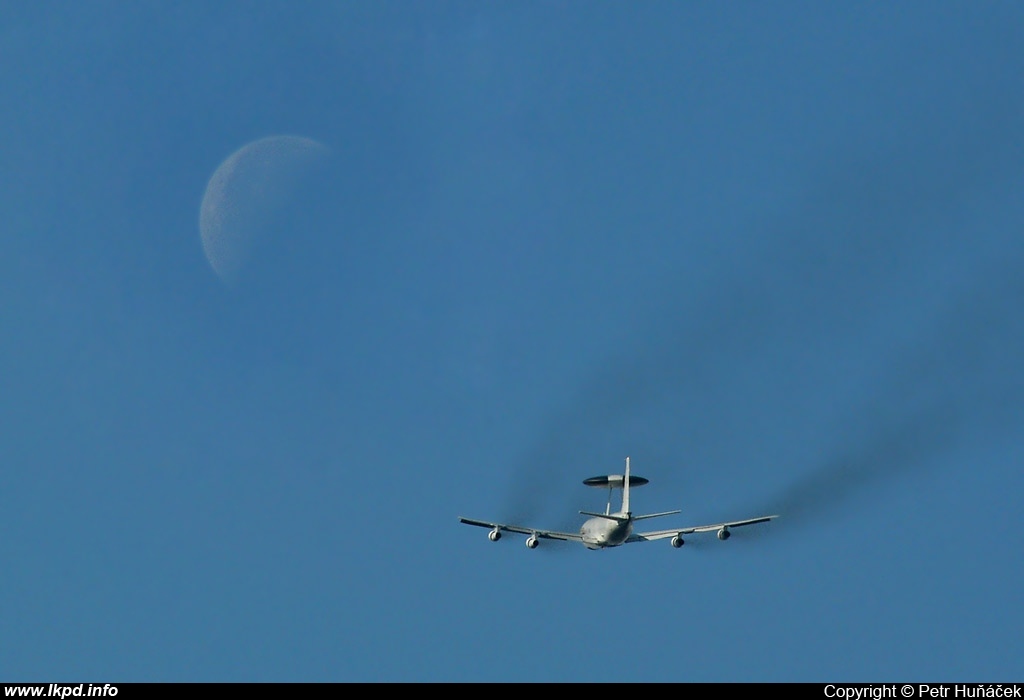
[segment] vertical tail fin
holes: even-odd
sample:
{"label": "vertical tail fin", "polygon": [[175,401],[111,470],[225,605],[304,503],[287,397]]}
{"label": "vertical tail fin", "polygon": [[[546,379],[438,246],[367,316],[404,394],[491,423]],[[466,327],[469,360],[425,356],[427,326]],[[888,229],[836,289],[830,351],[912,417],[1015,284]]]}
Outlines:
{"label": "vertical tail fin", "polygon": [[630,460],[627,455],[625,467],[625,474],[623,483],[622,512],[628,514],[630,511]]}

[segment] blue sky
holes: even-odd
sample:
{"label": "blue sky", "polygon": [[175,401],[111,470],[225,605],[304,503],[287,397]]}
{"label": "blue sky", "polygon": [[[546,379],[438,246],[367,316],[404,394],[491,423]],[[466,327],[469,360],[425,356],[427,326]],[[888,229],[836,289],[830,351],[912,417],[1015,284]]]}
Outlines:
{"label": "blue sky", "polygon": [[[0,419],[1,680],[121,681],[1009,681],[1021,679],[1024,370],[1021,93],[1023,8],[1017,3],[270,3],[9,3],[0,10],[1,147],[0,152]],[[303,136],[329,146],[331,155],[266,212],[265,237],[236,285],[224,285],[203,255],[198,208],[214,170],[244,144],[279,133]],[[580,480],[621,470],[625,456],[652,483],[634,494],[634,511],[684,510],[666,528],[779,512],[778,522],[673,549],[663,542],[596,552],[551,542],[531,552],[514,536],[493,544],[458,515],[569,529],[604,501]]]}

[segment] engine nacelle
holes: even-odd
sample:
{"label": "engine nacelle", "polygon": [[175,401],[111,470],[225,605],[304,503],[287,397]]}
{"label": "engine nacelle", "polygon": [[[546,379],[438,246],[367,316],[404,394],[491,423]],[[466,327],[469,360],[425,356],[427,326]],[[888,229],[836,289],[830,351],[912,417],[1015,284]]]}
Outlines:
{"label": "engine nacelle", "polygon": [[492,542],[496,542],[501,539],[501,533],[499,529],[495,529],[488,533],[488,537]]}
{"label": "engine nacelle", "polygon": [[677,548],[681,548],[684,544],[683,538],[678,535],[671,538],[671,543],[672,547]]}
{"label": "engine nacelle", "polygon": [[717,536],[719,540],[724,541],[728,539],[731,535],[730,531],[724,527],[718,531]]}
{"label": "engine nacelle", "polygon": [[526,546],[531,549],[535,549],[539,545],[539,541],[536,535],[531,535],[526,541]]}

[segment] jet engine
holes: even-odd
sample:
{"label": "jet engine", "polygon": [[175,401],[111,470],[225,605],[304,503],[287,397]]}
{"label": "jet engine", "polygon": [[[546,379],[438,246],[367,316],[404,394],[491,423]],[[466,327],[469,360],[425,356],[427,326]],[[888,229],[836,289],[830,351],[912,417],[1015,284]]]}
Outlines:
{"label": "jet engine", "polygon": [[671,545],[675,548],[681,548],[684,544],[683,538],[678,535],[671,538]]}
{"label": "jet engine", "polygon": [[724,527],[718,531],[717,536],[719,540],[724,541],[728,539],[731,535],[730,531]]}
{"label": "jet engine", "polygon": [[531,549],[537,548],[539,541],[536,535],[531,535],[526,541],[526,546]]}
{"label": "jet engine", "polygon": [[501,532],[496,528],[488,533],[488,537],[492,542],[496,542],[501,539]]}

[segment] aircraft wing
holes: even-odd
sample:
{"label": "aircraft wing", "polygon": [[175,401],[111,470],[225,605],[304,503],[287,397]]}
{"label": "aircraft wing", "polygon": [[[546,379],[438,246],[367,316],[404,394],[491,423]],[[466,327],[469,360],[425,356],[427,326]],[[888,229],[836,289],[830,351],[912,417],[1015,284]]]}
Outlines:
{"label": "aircraft wing", "polygon": [[766,522],[778,517],[778,515],[770,515],[750,519],[689,527],[636,533],[627,538],[626,542],[638,542],[655,540],[697,533],[718,531],[724,528],[732,528]]}
{"label": "aircraft wing", "polygon": [[527,535],[535,535],[537,538],[581,542],[582,538],[580,534],[576,533],[566,533],[527,527],[476,520],[460,517],[459,521],[465,524],[488,528],[494,530],[512,532]]}

